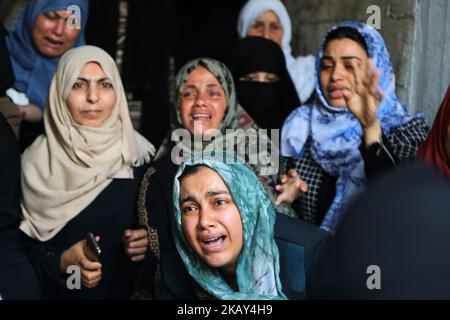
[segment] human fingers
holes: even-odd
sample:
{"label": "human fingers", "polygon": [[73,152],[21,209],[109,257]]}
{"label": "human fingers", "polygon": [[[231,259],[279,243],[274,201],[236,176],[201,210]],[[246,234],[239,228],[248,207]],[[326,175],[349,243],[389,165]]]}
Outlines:
{"label": "human fingers", "polygon": [[145,254],[147,250],[147,246],[143,246],[145,247],[131,248],[127,250],[127,254],[131,257],[133,256]]}
{"label": "human fingers", "polygon": [[134,262],[139,262],[143,260],[144,260],[145,256],[145,254],[141,255],[131,257],[131,260]]}
{"label": "human fingers", "polygon": [[100,268],[99,270],[91,271],[83,270],[81,273],[81,278],[82,282],[85,287],[90,288],[95,287],[100,281],[102,277],[102,273]]}
{"label": "human fingers", "polygon": [[290,178],[294,178],[298,176],[298,172],[294,169],[290,169],[288,172],[288,174]]}
{"label": "human fingers", "polygon": [[148,238],[147,237],[131,242],[128,247],[131,248],[135,248],[146,247],[148,244]]}
{"label": "human fingers", "polygon": [[283,193],[279,194],[276,199],[275,204],[277,206],[278,206],[282,203],[287,200],[287,196],[284,191]]}

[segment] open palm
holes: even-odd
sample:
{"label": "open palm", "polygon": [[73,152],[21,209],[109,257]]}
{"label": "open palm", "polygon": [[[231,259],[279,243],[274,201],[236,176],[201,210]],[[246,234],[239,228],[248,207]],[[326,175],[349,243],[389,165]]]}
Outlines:
{"label": "open palm", "polygon": [[352,67],[353,79],[348,79],[350,83],[353,83],[350,89],[344,91],[344,96],[348,108],[358,120],[363,128],[371,127],[377,120],[377,110],[383,98],[383,92],[377,88],[380,74],[379,70],[372,68],[372,59],[369,59],[365,65],[360,65],[355,61],[351,61]]}

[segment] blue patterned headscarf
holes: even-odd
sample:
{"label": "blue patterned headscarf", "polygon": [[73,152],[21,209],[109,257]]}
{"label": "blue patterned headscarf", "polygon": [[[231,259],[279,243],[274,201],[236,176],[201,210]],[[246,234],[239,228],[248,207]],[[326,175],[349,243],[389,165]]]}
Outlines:
{"label": "blue patterned headscarf", "polygon": [[[175,177],[173,197],[175,219],[174,224],[174,238],[179,253],[189,273],[204,290],[216,298],[223,300],[237,300],[250,299],[254,300],[269,299],[285,299],[279,277],[279,254],[274,238],[275,210],[261,183],[251,169],[243,164],[235,162],[227,164],[205,153],[198,155],[180,167]],[[191,248],[185,236],[182,224],[182,220],[179,202],[180,192],[180,183],[178,179],[187,166],[199,165],[199,164],[207,166],[217,172],[227,186],[240,213],[243,227],[243,247],[236,266],[236,280],[240,291],[236,292],[225,282],[218,270],[207,265]]]}
{"label": "blue patterned headscarf", "polygon": [[31,0],[23,12],[19,16],[15,29],[6,39],[16,80],[13,86],[17,91],[22,92],[26,94],[31,103],[35,104],[43,110],[47,99],[52,76],[59,61],[60,57],[49,58],[42,55],[35,48],[32,37],[32,33],[38,16],[50,11],[64,10],[73,5],[79,6],[81,13],[81,30],[74,44],[74,48],[85,44],[84,33],[88,15],[88,0]]}
{"label": "blue patterned headscarf", "polygon": [[363,23],[352,21],[347,21],[337,25],[330,29],[323,39],[316,61],[315,80],[315,89],[318,97],[312,105],[300,107],[291,113],[285,122],[282,132],[281,153],[285,156],[300,158],[303,156],[305,143],[309,140],[311,141],[311,153],[314,160],[320,166],[329,174],[338,178],[336,185],[336,196],[323,221],[321,227],[326,230],[333,231],[347,205],[356,194],[364,187],[366,180],[363,160],[358,148],[362,141],[363,131],[358,121],[347,108],[335,108],[328,103],[321,89],[319,80],[321,60],[322,60],[325,42],[330,32],[343,27],[348,27],[357,31],[365,40],[369,55],[373,62],[374,67],[380,70],[379,87],[384,93],[384,98],[379,107],[377,113],[384,134],[388,135],[393,129],[419,116],[410,114],[405,106],[398,99],[395,93],[395,76],[388,52],[382,36],[373,28]]}

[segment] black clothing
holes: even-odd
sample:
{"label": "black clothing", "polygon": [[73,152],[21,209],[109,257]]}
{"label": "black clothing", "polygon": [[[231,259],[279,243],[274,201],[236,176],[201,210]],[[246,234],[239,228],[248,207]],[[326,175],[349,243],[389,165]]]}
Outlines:
{"label": "black clothing", "polygon": [[223,0],[219,1],[201,0],[180,0],[176,1],[175,32],[174,44],[175,42],[174,52],[177,70],[189,61],[199,57],[209,57],[220,61],[228,65],[231,57],[234,42],[238,39],[237,28],[237,21],[239,13],[246,0]]}
{"label": "black clothing", "polygon": [[[320,225],[335,197],[335,190],[337,178],[330,175],[315,162],[311,154],[311,144],[309,140],[304,147],[305,152],[301,158],[295,159],[288,157],[282,158],[282,172],[286,172],[292,168],[296,169],[300,176],[308,185],[308,191],[301,196],[293,205],[300,218],[315,224]],[[421,119],[414,119],[392,130],[388,136],[382,135],[382,144],[379,148],[375,146],[367,149],[362,142],[359,148],[365,164],[365,174],[369,181],[385,171],[409,160],[414,159],[419,144],[426,139],[428,132],[428,128],[425,122]]]}
{"label": "black clothing", "polygon": [[[139,185],[146,166],[134,168],[134,179],[114,179],[97,197],[90,205],[65,225],[50,241],[42,242],[30,239],[29,250],[31,258],[46,292],[48,298],[71,299],[126,299],[130,297],[137,266],[126,254],[121,240],[124,229],[138,229],[137,200],[137,194]],[[69,290],[66,285],[66,278],[69,274],[60,273],[60,259],[62,252],[81,240],[85,239],[88,232],[101,236],[99,243],[102,253],[100,259],[102,266],[102,279],[96,287]]]}
{"label": "black clothing", "polygon": [[14,82],[14,75],[11,64],[8,50],[5,39],[6,37],[6,32],[3,26],[2,22],[0,22],[0,96],[5,96],[5,91],[10,88],[11,88]]}
{"label": "black clothing", "polygon": [[[250,115],[261,128],[266,129],[281,129],[284,122],[288,115],[296,108],[300,106],[300,102],[294,85],[287,69],[284,54],[280,46],[274,42],[261,37],[246,37],[237,42],[234,50],[230,66],[230,70],[233,75],[236,88],[237,97],[240,104]],[[257,72],[265,72],[274,74],[278,77],[278,81],[270,82],[260,82],[242,78],[248,75]]]}
{"label": "black clothing", "polygon": [[3,115],[0,112],[0,199],[0,243],[4,242],[10,237],[17,235],[18,228],[21,218],[21,210],[20,206],[21,194],[21,181],[20,177],[21,167],[21,162],[17,140],[10,126],[6,121]]}
{"label": "black clothing", "polygon": [[314,264],[311,286],[311,294],[313,298],[322,299],[450,299],[450,293],[450,259],[446,253],[450,251],[450,203],[448,199],[450,192],[450,183],[437,170],[417,165],[397,170],[376,179],[348,209],[344,215],[333,236],[323,250],[323,255]]}
{"label": "black clothing", "polygon": [[19,229],[21,219],[20,196],[21,198],[20,161],[19,150],[16,138],[10,126],[6,121],[3,115],[0,112],[0,225],[0,296],[4,299],[37,299],[41,298],[41,294],[35,273],[25,253]]}
{"label": "black clothing", "polygon": [[[168,84],[169,60],[172,53],[173,31],[175,11],[175,5],[173,0],[160,1],[154,0],[128,1],[128,12],[125,36],[123,46],[121,73],[123,83],[129,104],[141,104],[142,112],[139,120],[134,127],[158,149],[169,129],[169,91]],[[119,0],[90,0],[89,18],[87,24],[85,33],[88,44],[98,46],[106,51],[116,60],[117,56],[119,17]]]}

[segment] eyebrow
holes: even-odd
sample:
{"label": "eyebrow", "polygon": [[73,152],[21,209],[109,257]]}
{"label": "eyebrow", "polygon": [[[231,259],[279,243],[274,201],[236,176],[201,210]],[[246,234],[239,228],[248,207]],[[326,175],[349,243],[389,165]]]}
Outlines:
{"label": "eyebrow", "polygon": [[48,11],[47,13],[49,14],[53,14],[57,17],[55,18],[62,19],[60,18],[68,19],[66,18],[65,18],[59,14],[56,10],[52,11]]}
{"label": "eyebrow", "polygon": [[[260,20],[257,18],[256,17],[253,24],[260,23],[260,24],[264,24],[267,23],[263,20]],[[281,25],[281,22],[273,21],[268,21],[268,24],[276,24]]]}
{"label": "eyebrow", "polygon": [[[213,197],[219,195],[225,194],[230,195],[230,194],[228,191],[224,190],[212,190],[214,191],[209,191],[206,193],[206,197]],[[191,194],[180,199],[180,204],[191,201],[196,202],[197,202],[196,198],[193,196]]]}
{"label": "eyebrow", "polygon": [[229,195],[230,193],[228,191],[222,190],[219,190],[215,191],[210,191],[205,194],[207,195],[205,196],[210,197],[218,195],[225,194]]}
{"label": "eyebrow", "polygon": [[[344,56],[339,58],[342,60],[347,60],[356,59],[360,61],[362,61],[359,57],[353,56]],[[326,59],[329,60],[336,60],[333,57],[329,56],[323,56],[322,60]]]}
{"label": "eyebrow", "polygon": [[[188,84],[186,85],[185,85],[184,89],[196,89],[198,88],[194,85],[192,84]],[[216,87],[220,87],[216,84],[207,84],[206,86],[209,88]]]}
{"label": "eyebrow", "polygon": [[191,196],[185,196],[187,197],[182,197],[184,198],[180,199],[180,205],[186,202],[190,201],[194,201],[194,202],[196,201],[195,197]]}
{"label": "eyebrow", "polygon": [[89,79],[82,77],[78,77],[77,80],[81,80],[87,82],[97,81],[98,82],[109,81],[111,80],[107,77],[103,77],[99,79],[93,78],[94,79]]}

